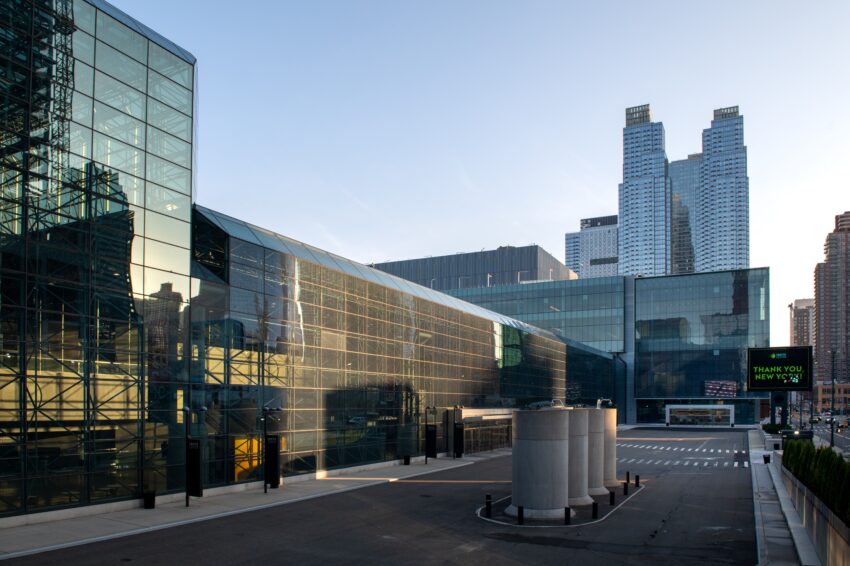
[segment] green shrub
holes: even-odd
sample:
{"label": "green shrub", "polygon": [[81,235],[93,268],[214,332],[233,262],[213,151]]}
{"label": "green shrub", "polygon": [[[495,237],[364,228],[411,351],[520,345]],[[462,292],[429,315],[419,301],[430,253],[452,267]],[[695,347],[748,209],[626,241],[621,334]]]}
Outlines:
{"label": "green shrub", "polygon": [[786,442],[783,454],[783,466],[806,486],[846,524],[850,525],[850,464],[839,454],[827,446],[815,449],[813,443],[806,441],[792,440]]}

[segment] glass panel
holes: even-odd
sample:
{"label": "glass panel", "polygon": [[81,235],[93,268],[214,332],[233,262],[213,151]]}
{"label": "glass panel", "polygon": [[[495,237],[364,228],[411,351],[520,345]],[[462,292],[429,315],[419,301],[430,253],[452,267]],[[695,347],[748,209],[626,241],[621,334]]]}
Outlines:
{"label": "glass panel", "polygon": [[137,89],[144,91],[146,86],[146,71],[145,66],[98,40],[96,56],[98,69],[103,71],[115,78]]}
{"label": "glass panel", "polygon": [[144,120],[145,116],[145,95],[98,71],[95,77],[95,98],[134,117]]}
{"label": "glass panel", "polygon": [[150,46],[150,55],[149,66],[165,76],[173,80],[182,86],[190,89],[193,87],[192,66],[156,44],[152,43]]}
{"label": "glass panel", "polygon": [[72,44],[73,56],[78,59],[90,65],[94,65],[94,38],[82,31],[78,30],[73,34]]}
{"label": "glass panel", "polygon": [[[180,294],[180,300],[185,301],[189,300],[190,296],[190,277],[175,273],[162,271],[146,267],[144,270],[144,288],[147,295],[167,289],[170,284],[172,291]],[[156,242],[148,241],[146,245],[149,245]]]}
{"label": "glass panel", "polygon": [[146,215],[146,230],[145,235],[150,238],[189,248],[191,235],[190,224],[170,217],[148,211]]}
{"label": "glass panel", "polygon": [[135,176],[144,176],[144,169],[145,157],[144,153],[130,146],[99,133],[95,131],[93,144],[94,150],[93,154],[95,160],[103,164],[128,173]]}
{"label": "glass panel", "polygon": [[189,196],[156,185],[152,183],[148,183],[147,190],[147,208],[151,210],[177,218],[185,221],[189,221],[191,217],[191,200]]}
{"label": "glass panel", "polygon": [[74,68],[74,88],[78,91],[90,96],[93,96],[93,83],[94,69],[90,66],[80,61],[75,61]]}
{"label": "glass panel", "polygon": [[114,19],[105,13],[99,11],[97,14],[97,28],[96,37],[100,40],[105,42],[124,52],[140,62],[147,63],[147,48],[148,40],[144,37]]}
{"label": "glass panel", "polygon": [[88,127],[92,127],[92,99],[78,92],[74,92],[72,98],[72,119],[75,121]]}
{"label": "glass panel", "polygon": [[[167,271],[182,273],[189,273],[190,259],[189,250],[166,244],[154,240],[146,239],[145,246],[145,265],[148,267],[153,267]],[[151,217],[146,215],[146,229],[150,231],[150,225]],[[146,292],[150,293],[150,289],[146,286]]]}
{"label": "glass panel", "polygon": [[192,93],[188,90],[152,71],[149,71],[149,86],[148,91],[149,95],[188,115],[192,115]]}
{"label": "glass panel", "polygon": [[148,180],[188,195],[191,194],[191,174],[189,170],[170,163],[150,154],[147,161],[147,176]]}
{"label": "glass panel", "polygon": [[188,168],[191,168],[191,147],[188,143],[168,134],[151,127],[148,131],[148,151],[153,153],[168,160]]}
{"label": "glass panel", "polygon": [[94,106],[94,129],[137,147],[144,149],[145,145],[145,127],[144,123],[112,108],[100,102],[96,102]]}
{"label": "glass panel", "polygon": [[73,4],[74,16],[74,24],[79,28],[93,35],[95,32],[95,8],[83,0],[74,0]]}
{"label": "glass panel", "polygon": [[148,123],[179,137],[186,141],[191,142],[192,138],[192,119],[162,103],[153,98],[148,98]]}
{"label": "glass panel", "polygon": [[90,129],[71,122],[70,129],[70,151],[88,160],[92,158],[92,133]]}

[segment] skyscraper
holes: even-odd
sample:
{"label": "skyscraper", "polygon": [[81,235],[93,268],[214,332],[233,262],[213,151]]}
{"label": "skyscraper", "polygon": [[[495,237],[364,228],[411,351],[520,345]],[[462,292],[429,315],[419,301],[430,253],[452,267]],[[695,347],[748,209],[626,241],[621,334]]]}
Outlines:
{"label": "skyscraper", "polygon": [[579,278],[604,277],[618,275],[618,219],[617,215],[608,216],[580,219],[580,232],[566,233],[565,238],[566,265],[578,274]]}
{"label": "skyscraper", "polygon": [[668,170],[671,184],[671,226],[670,230],[671,238],[671,264],[670,273],[674,275],[693,273],[695,269],[695,239],[697,218],[696,212],[700,186],[700,170],[702,162],[702,154],[690,154],[687,159],[669,162]]}
{"label": "skyscraper", "polygon": [[789,305],[790,317],[790,346],[808,346],[814,344],[814,299],[798,299]]}
{"label": "skyscraper", "polygon": [[850,348],[850,210],[835,217],[835,230],[828,235],[824,246],[825,261],[815,267],[815,346],[814,350],[817,380],[829,381],[834,367],[836,381],[848,381],[848,352]]}
{"label": "skyscraper", "polygon": [[661,122],[652,122],[649,104],[626,109],[626,126],[623,131],[623,181],[619,186],[619,273],[626,275],[640,275],[651,276],[668,274],[670,266],[670,182],[667,171],[664,128]]}
{"label": "skyscraper", "polygon": [[743,119],[737,106],[716,109],[710,128],[703,130],[703,151],[700,168],[700,184],[697,204],[695,270],[701,272],[749,268],[749,180],[747,174],[747,149],[744,144]]}

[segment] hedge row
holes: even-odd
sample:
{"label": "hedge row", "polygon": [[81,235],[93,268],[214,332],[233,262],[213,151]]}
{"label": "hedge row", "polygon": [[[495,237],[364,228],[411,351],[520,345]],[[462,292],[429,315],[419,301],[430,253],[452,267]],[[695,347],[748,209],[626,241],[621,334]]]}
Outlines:
{"label": "hedge row", "polygon": [[815,448],[811,442],[799,440],[786,441],[782,459],[784,467],[788,469],[793,475],[805,485],[846,524],[850,526],[850,464],[839,454],[828,447]]}

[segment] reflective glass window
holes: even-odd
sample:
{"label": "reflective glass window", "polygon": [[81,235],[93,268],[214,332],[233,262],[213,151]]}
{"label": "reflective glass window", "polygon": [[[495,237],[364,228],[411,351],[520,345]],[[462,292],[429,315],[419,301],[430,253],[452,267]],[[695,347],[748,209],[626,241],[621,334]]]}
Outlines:
{"label": "reflective glass window", "polygon": [[101,41],[105,42],[129,55],[138,61],[145,63],[147,62],[147,48],[148,40],[144,37],[101,11],[97,12],[97,28],[96,37]]}
{"label": "reflective glass window", "polygon": [[108,166],[125,172],[135,176],[144,176],[145,155],[144,152],[122,142],[113,139],[95,131],[93,146],[93,152],[94,160]]}
{"label": "reflective glass window", "polygon": [[[180,294],[181,300],[188,301],[190,297],[190,277],[176,273],[145,267],[144,270],[144,293],[149,295],[171,287],[172,291]],[[151,243],[156,242],[146,242],[146,247]]]}
{"label": "reflective glass window", "polygon": [[93,96],[93,91],[94,69],[90,66],[80,61],[75,61],[74,66],[74,89],[89,96]]}
{"label": "reflective glass window", "polygon": [[[187,274],[189,270],[189,250],[149,239],[146,239],[145,246],[145,263],[146,267],[152,267],[166,271]],[[150,231],[150,217],[146,217],[146,229]],[[150,289],[146,288],[146,293],[150,294]]]}
{"label": "reflective glass window", "polygon": [[193,86],[193,70],[190,64],[161,47],[152,43],[150,46],[150,53],[149,66],[161,74],[176,82],[182,86],[191,89]]}
{"label": "reflective glass window", "polygon": [[93,110],[92,105],[92,99],[78,92],[74,92],[72,98],[72,119],[77,122],[88,127],[92,127],[92,114]]}
{"label": "reflective glass window", "polygon": [[143,149],[145,148],[145,127],[144,123],[112,108],[100,102],[96,102],[94,106],[94,129],[127,143]]}
{"label": "reflective glass window", "polygon": [[74,0],[73,4],[74,16],[74,24],[79,28],[93,35],[95,32],[95,23],[96,13],[95,8],[83,0]]}
{"label": "reflective glass window", "polygon": [[191,167],[191,146],[186,142],[155,128],[148,128],[148,151],[177,164],[189,168]]}
{"label": "reflective glass window", "polygon": [[192,116],[192,92],[182,87],[170,80],[150,70],[149,75],[148,94],[185,114]]}
{"label": "reflective glass window", "polygon": [[138,91],[98,71],[95,77],[95,98],[125,113],[137,118],[144,120],[145,116],[145,95]]}
{"label": "reflective glass window", "polygon": [[191,217],[191,198],[187,195],[156,185],[148,182],[146,198],[146,206],[150,210],[170,216],[185,221],[189,221]]}
{"label": "reflective glass window", "polygon": [[145,66],[102,42],[98,41],[96,54],[97,64],[97,68],[107,73],[111,76],[139,90],[144,91],[146,86],[146,70]]}
{"label": "reflective glass window", "polygon": [[145,218],[146,224],[145,233],[146,237],[188,248],[190,245],[190,223],[148,211]]}
{"label": "reflective glass window", "polygon": [[155,156],[149,155],[147,161],[147,178],[151,181],[187,195],[191,194],[191,174],[189,170],[171,163]]}
{"label": "reflective glass window", "polygon": [[74,57],[90,65],[94,65],[94,38],[81,30],[78,30],[74,32],[72,40],[72,51]]}
{"label": "reflective glass window", "polygon": [[148,98],[148,123],[158,128],[176,136],[188,142],[192,141],[192,119],[188,116],[177,111],[153,98]]}
{"label": "reflective glass window", "polygon": [[92,133],[90,129],[74,123],[70,124],[70,151],[86,159],[92,159]]}

